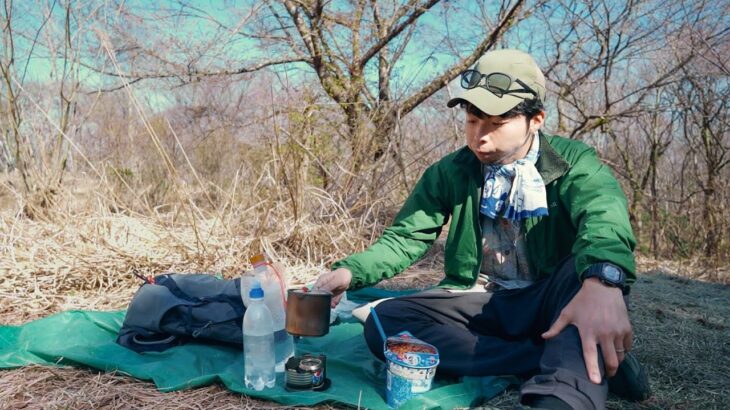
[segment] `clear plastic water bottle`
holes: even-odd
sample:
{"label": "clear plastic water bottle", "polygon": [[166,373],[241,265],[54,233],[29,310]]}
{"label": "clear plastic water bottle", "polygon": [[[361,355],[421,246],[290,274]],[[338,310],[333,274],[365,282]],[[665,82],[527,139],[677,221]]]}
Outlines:
{"label": "clear plastic water bottle", "polygon": [[285,329],[285,322],[286,314],[285,310],[286,280],[282,272],[275,271],[272,265],[264,254],[258,254],[251,257],[250,261],[253,266],[253,270],[245,273],[242,279],[242,290],[244,293],[244,303],[247,307],[246,289],[250,289],[251,285],[254,281],[258,281],[264,291],[265,295],[264,302],[267,306],[272,316],[274,329],[275,359],[275,372],[284,372],[287,360],[294,355],[294,348],[293,337]]}
{"label": "clear plastic water bottle", "polygon": [[274,336],[272,315],[264,302],[264,292],[259,282],[254,282],[249,294],[250,302],[243,317],[243,336],[245,371],[244,381],[246,387],[259,391],[265,388],[272,388],[275,384],[275,375]]}

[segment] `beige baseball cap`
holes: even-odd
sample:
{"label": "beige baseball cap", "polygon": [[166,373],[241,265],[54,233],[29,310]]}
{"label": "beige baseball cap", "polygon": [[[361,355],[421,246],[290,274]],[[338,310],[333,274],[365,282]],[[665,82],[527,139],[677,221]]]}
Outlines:
{"label": "beige baseball cap", "polygon": [[[459,83],[457,95],[448,101],[447,106],[451,108],[462,102],[468,102],[486,114],[496,116],[504,114],[526,99],[532,99],[536,97],[541,101],[545,102],[545,79],[543,73],[530,55],[521,51],[512,49],[503,49],[486,52],[467,73],[468,80],[464,78],[463,72],[458,79]],[[500,86],[509,83],[509,87],[506,94],[500,92]],[[518,80],[535,92],[536,96],[516,80]],[[464,83],[473,88],[465,88]]]}

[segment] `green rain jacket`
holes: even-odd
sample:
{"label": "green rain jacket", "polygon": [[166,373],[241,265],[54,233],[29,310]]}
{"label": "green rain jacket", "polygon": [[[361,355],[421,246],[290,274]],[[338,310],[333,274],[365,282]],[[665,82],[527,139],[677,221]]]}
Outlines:
{"label": "green rain jacket", "polygon": [[[594,149],[581,142],[540,133],[539,157],[536,166],[545,183],[549,216],[527,218],[524,225],[528,260],[531,271],[542,277],[552,274],[564,258],[574,255],[576,271],[580,274],[593,263],[610,262],[621,267],[627,274],[627,284],[635,281],[635,264],[633,253],[635,242],[628,216],[626,199],[618,183],[610,171],[597,157]],[[426,170],[397,215],[393,223],[375,243],[362,252],[354,254],[333,264],[332,269],[347,267],[353,275],[349,290],[371,285],[401,272],[422,257],[438,237],[444,225],[451,220],[445,247],[445,278],[440,282],[439,287],[464,289],[475,285],[480,269],[482,254],[480,216],[479,207],[483,182],[481,164],[476,156],[466,146],[440,159]]]}

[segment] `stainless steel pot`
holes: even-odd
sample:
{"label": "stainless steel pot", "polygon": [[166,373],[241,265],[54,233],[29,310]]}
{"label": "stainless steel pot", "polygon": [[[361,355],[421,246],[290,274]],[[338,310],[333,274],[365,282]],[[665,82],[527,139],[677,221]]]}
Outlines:
{"label": "stainless steel pot", "polygon": [[330,292],[319,290],[314,290],[308,291],[297,289],[290,289],[288,292],[286,315],[286,331],[291,334],[297,336],[323,336],[329,332],[330,312],[330,307],[332,296]]}

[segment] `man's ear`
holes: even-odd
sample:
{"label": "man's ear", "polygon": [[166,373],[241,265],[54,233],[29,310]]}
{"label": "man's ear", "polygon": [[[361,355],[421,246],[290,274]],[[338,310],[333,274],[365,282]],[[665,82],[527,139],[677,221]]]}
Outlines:
{"label": "man's ear", "polygon": [[546,112],[544,111],[540,111],[539,113],[534,116],[530,119],[530,131],[534,133],[538,131],[544,123],[546,116]]}

